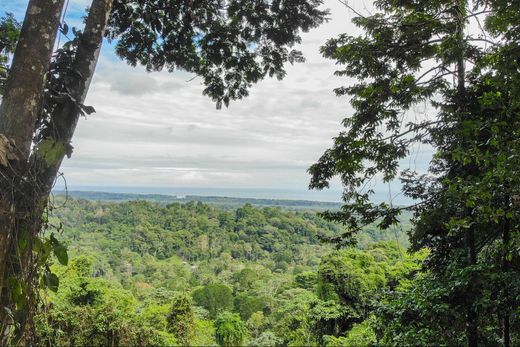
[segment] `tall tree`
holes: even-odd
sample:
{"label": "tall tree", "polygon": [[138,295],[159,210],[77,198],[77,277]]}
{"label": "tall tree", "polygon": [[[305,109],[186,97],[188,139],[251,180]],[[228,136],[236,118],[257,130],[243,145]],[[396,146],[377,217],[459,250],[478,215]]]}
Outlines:
{"label": "tall tree", "polygon": [[[31,0],[29,5],[0,109],[0,189],[0,268],[6,269],[0,279],[0,286],[4,294],[3,306],[13,308],[13,296],[26,297],[34,286],[37,264],[42,265],[52,249],[64,262],[63,248],[55,238],[42,243],[37,236],[42,226],[42,217],[48,205],[48,195],[53,185],[63,158],[71,155],[73,134],[80,114],[94,112],[94,108],[83,105],[95,68],[104,35],[114,40],[117,54],[131,65],[143,64],[149,71],[182,69],[201,76],[206,86],[204,93],[213,99],[218,107],[247,96],[249,87],[267,76],[285,77],[284,64],[304,61],[301,53],[290,48],[301,41],[300,33],[317,26],[325,20],[326,12],[319,9],[322,0],[233,1],[121,0],[92,0],[83,32],[74,31],[75,38],[59,49],[49,69],[50,57],[53,48],[63,1],[52,2]],[[56,277],[44,270],[47,284],[56,288]],[[61,31],[68,31],[67,25],[61,25]],[[9,324],[2,319],[3,330]],[[46,94],[43,83],[47,74]]]}
{"label": "tall tree", "polygon": [[[517,50],[518,4],[513,1],[393,1],[382,0],[374,2],[378,13],[365,16],[358,13],[353,21],[365,31],[365,35],[357,37],[345,35],[329,41],[323,48],[324,55],[346,66],[337,74],[356,78],[360,81],[355,85],[336,89],[337,95],[351,95],[355,113],[344,121],[346,129],[335,140],[334,145],[310,168],[312,188],[327,188],[332,177],[339,175],[345,187],[344,197],[345,203],[341,211],[324,213],[327,218],[345,223],[350,228],[347,233],[335,239],[341,245],[354,241],[356,231],[368,224],[377,221],[383,229],[397,223],[399,213],[406,209],[414,211],[415,215],[411,239],[413,248],[429,247],[432,251],[426,265],[438,282],[450,286],[445,302],[454,310],[463,310],[465,314],[467,344],[474,347],[478,343],[498,343],[485,336],[488,330],[503,331],[502,343],[509,345],[510,310],[488,311],[490,307],[498,308],[504,301],[515,306],[514,294],[518,289],[518,269],[513,270],[511,262],[503,259],[515,259],[510,247],[513,242],[509,237],[519,217],[512,199],[519,187],[515,173],[517,169],[514,134],[518,131],[517,89],[518,75],[517,63],[513,62]],[[409,168],[401,173],[402,193],[415,201],[414,205],[393,207],[390,203],[373,204],[370,199],[373,191],[363,189],[380,176],[385,183],[399,177],[399,164],[410,152],[415,144],[431,146],[436,152],[426,175]],[[507,294],[490,295],[506,276],[514,283]],[[500,315],[503,327],[487,320],[489,314]],[[425,115],[414,114],[414,106],[427,104]],[[495,261],[497,252],[503,261]],[[490,323],[489,329],[482,329],[483,325]]]}
{"label": "tall tree", "polygon": [[194,324],[193,302],[189,294],[183,293],[176,293],[173,298],[171,307],[167,317],[168,327],[168,331],[172,332],[178,340],[184,345],[188,345],[190,336],[193,334]]}
{"label": "tall tree", "polygon": [[[6,314],[6,308],[11,299],[15,299],[13,294],[6,287],[7,280],[11,278],[11,283],[15,283],[12,271],[19,273],[21,278],[29,277],[28,273],[20,273],[19,261],[13,261],[13,257],[20,257],[18,230],[26,228],[35,218],[34,213],[28,205],[38,206],[38,201],[31,201],[31,195],[26,195],[30,178],[26,176],[28,159],[31,151],[34,128],[41,105],[47,72],[50,64],[53,48],[64,0],[55,1],[31,0],[28,4],[27,11],[6,83],[0,108],[0,292],[0,302],[3,308],[0,312],[0,336],[6,336],[5,331],[12,323]],[[22,287],[12,284],[10,289]],[[26,310],[31,307],[22,305]],[[27,223],[20,223],[21,218]]]}
{"label": "tall tree", "polygon": [[225,347],[232,346],[238,346],[242,345],[248,334],[248,332],[245,324],[240,318],[238,314],[228,312],[224,312],[218,316],[214,323],[215,327],[215,337],[218,344]]}

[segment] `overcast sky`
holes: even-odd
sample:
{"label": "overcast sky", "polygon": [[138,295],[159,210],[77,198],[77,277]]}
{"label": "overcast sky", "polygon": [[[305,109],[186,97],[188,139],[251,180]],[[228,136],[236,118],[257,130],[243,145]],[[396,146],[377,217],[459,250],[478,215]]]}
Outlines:
{"label": "overcast sky", "polygon": [[[81,119],[73,141],[74,151],[72,158],[65,161],[62,169],[70,186],[153,186],[267,188],[305,190],[310,179],[306,171],[332,143],[331,139],[341,131],[340,121],[351,112],[348,98],[333,96],[333,88],[349,83],[343,78],[334,77],[334,61],[324,59],[319,53],[319,48],[327,39],[344,32],[353,33],[359,31],[350,22],[352,14],[336,0],[325,0],[325,7],[331,10],[330,21],[319,28],[303,35],[303,44],[298,48],[304,52],[307,62],[287,67],[288,73],[285,80],[267,79],[252,87],[249,98],[231,103],[228,109],[216,110],[213,102],[202,94],[201,78],[190,81],[191,76],[185,73],[146,73],[143,69],[130,67],[116,58],[111,47],[105,44],[86,103],[98,110],[86,120]],[[0,10],[14,12],[18,17],[23,16],[26,0],[2,1]],[[70,0],[68,18],[74,24],[88,1]],[[428,162],[421,154],[419,166]]]}

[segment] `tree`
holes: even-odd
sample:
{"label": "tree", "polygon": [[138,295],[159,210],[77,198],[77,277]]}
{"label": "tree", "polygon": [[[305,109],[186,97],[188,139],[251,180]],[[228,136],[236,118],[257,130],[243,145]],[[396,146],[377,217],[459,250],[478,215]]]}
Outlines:
{"label": "tree", "polygon": [[[442,283],[428,274],[420,274],[405,286],[400,286],[395,290],[382,297],[382,304],[376,312],[378,322],[376,328],[378,332],[379,342],[384,345],[397,346],[411,344],[428,345],[437,340],[438,344],[453,345],[459,345],[464,344],[465,323],[464,310],[454,310],[444,303],[451,300],[451,294],[446,282]],[[454,275],[456,281],[450,281],[449,285],[457,285],[458,277]],[[463,295],[459,284],[459,296]]]}
{"label": "tree", "polygon": [[[377,221],[383,229],[398,223],[397,215],[404,210],[414,211],[414,227],[411,233],[412,249],[427,247],[432,251],[426,264],[439,283],[452,283],[452,273],[458,274],[458,283],[464,283],[464,300],[444,302],[454,311],[462,309],[465,313],[466,341],[469,346],[476,346],[479,342],[497,344],[485,340],[482,333],[488,329],[501,332],[503,345],[510,345],[511,310],[501,305],[504,301],[516,307],[515,289],[502,291],[496,299],[491,299],[480,285],[492,276],[498,288],[505,275],[518,283],[514,274],[511,249],[512,244],[511,233],[519,217],[513,198],[518,190],[515,136],[518,131],[518,72],[514,70],[514,57],[518,51],[518,3],[509,1],[375,1],[377,13],[365,16],[357,12],[353,22],[366,32],[358,37],[346,35],[330,40],[322,49],[323,54],[346,66],[337,75],[358,78],[358,84],[335,89],[338,95],[350,95],[354,113],[343,122],[346,128],[335,140],[333,146],[310,168],[312,188],[327,188],[332,177],[340,176],[345,188],[344,196],[345,204],[340,211],[324,213],[325,218],[346,223],[349,231],[333,240],[342,245],[353,242],[353,236],[364,226]],[[387,183],[401,176],[403,194],[415,200],[414,205],[397,207],[387,203],[375,204],[369,200],[374,191],[362,189],[378,175]],[[400,161],[407,156],[416,143],[431,146],[436,150],[427,175],[412,169],[405,170],[398,175]],[[485,328],[487,311],[486,307],[503,307],[493,314],[500,315],[502,328],[494,323]],[[413,106],[426,103],[426,119],[413,120]],[[453,299],[461,288],[457,286],[447,298]],[[477,33],[468,30],[473,26],[481,28]]]}
{"label": "tree", "polygon": [[[32,147],[33,126],[36,122],[40,108],[40,102],[44,89],[45,78],[49,65],[62,7],[64,0],[55,1],[31,0],[28,4],[28,8],[7,80],[4,87],[2,101],[0,105],[0,194],[0,299],[2,307],[8,307],[13,295],[6,287],[7,281],[11,277],[11,283],[26,283],[34,286],[28,271],[20,272],[20,263],[27,265],[32,255],[26,253],[21,262],[9,258],[25,251],[18,249],[18,241],[23,237],[14,228],[24,231],[28,234],[34,233],[33,222],[33,210],[39,209],[40,201],[34,201],[26,188],[25,165],[28,161]],[[4,337],[11,322],[4,309],[0,311],[0,336]],[[20,299],[19,304],[27,311],[32,311],[33,303],[27,302],[25,306]],[[10,272],[13,267],[20,277],[16,280]],[[18,284],[11,284],[12,288],[21,288]],[[27,208],[27,200],[34,208]],[[23,220],[18,220],[20,216],[24,216]]]}
{"label": "tree", "polygon": [[234,274],[233,277],[236,283],[236,286],[239,291],[246,291],[252,288],[253,285],[256,280],[258,280],[258,274],[253,270],[248,268],[244,268],[243,270]]}
{"label": "tree", "polygon": [[258,311],[261,311],[267,307],[267,299],[259,295],[255,295],[244,293],[240,293],[235,296],[234,303],[235,311],[238,312],[241,318],[246,321],[250,318],[252,314]]}
{"label": "tree", "polygon": [[253,313],[252,313],[250,317],[247,321],[246,323],[248,328],[251,333],[252,331],[252,335],[255,339],[259,337],[261,330],[265,327],[267,322],[265,317],[262,311],[257,311]]}
{"label": "tree", "polygon": [[289,294],[290,298],[281,302],[277,307],[273,314],[274,322],[273,332],[282,340],[282,345],[299,346],[306,346],[313,345],[314,341],[311,330],[312,324],[309,313],[311,305],[315,303],[317,299],[314,293],[301,289],[293,289]]}
{"label": "tree", "polygon": [[88,264],[83,257],[73,261],[69,269],[62,268],[58,270],[62,282],[62,290],[50,296],[50,304],[45,308],[45,312],[37,316],[39,343],[50,345],[83,345],[96,346],[119,345],[167,345],[175,340],[171,334],[148,327],[144,327],[142,321],[137,318],[137,301],[130,292],[117,287],[105,279],[99,278],[92,278],[89,271],[89,275],[85,275]]}
{"label": "tree", "polygon": [[168,330],[174,334],[178,341],[185,345],[187,345],[194,328],[194,315],[192,307],[192,298],[188,295],[184,293],[177,293],[173,298],[172,305],[167,317],[168,326]]}
{"label": "tree", "polygon": [[14,18],[13,14],[7,13],[4,17],[0,18],[0,95],[3,95],[4,88],[8,73],[9,68],[8,64],[10,55],[13,54],[18,40],[19,35],[21,26],[19,22]]}
{"label": "tree", "polygon": [[270,331],[265,331],[256,338],[250,342],[248,346],[263,346],[267,347],[272,346],[276,346],[280,344],[281,340],[277,338],[275,334]]}
{"label": "tree", "polygon": [[237,314],[232,313],[228,312],[224,312],[218,316],[214,323],[215,327],[215,335],[217,343],[221,346],[239,346],[243,343],[247,336],[247,329],[244,323]]}
{"label": "tree", "polygon": [[311,271],[307,271],[300,273],[295,276],[295,283],[297,287],[309,290],[313,290],[316,286],[317,282],[317,275],[315,272]]}
{"label": "tree", "polygon": [[[83,31],[73,30],[74,38],[60,48],[51,64],[51,57],[64,1],[30,0],[4,93],[0,113],[0,285],[4,294],[2,306],[10,306],[10,289],[6,285],[8,277],[27,284],[21,287],[29,292],[35,286],[31,283],[37,261],[31,261],[36,237],[42,226],[42,217],[48,205],[48,195],[57,177],[63,158],[71,155],[73,134],[80,115],[94,112],[94,108],[83,104],[92,79],[104,36],[117,40],[116,53],[130,65],[144,65],[149,71],[182,69],[202,77],[206,86],[204,93],[214,100],[218,107],[247,96],[249,87],[267,76],[285,77],[284,64],[304,61],[301,53],[289,48],[301,40],[300,31],[306,31],[321,24],[325,19],[326,12],[319,10],[320,0],[259,1],[252,3],[235,0],[230,2],[212,1],[132,0],[92,0]],[[20,257],[15,245],[20,238],[29,240],[23,252],[31,256]],[[61,23],[60,30],[68,33],[68,25]],[[27,259],[19,269],[17,258]],[[6,328],[6,320],[2,318],[2,329]],[[8,262],[17,266],[7,266]]]}
{"label": "tree", "polygon": [[201,306],[208,310],[212,318],[216,317],[220,313],[224,311],[233,307],[233,299],[232,290],[228,286],[224,284],[217,284],[210,284],[201,288],[194,290],[192,295],[195,303],[199,306]]}
{"label": "tree", "polygon": [[[340,347],[365,347],[372,346],[377,344],[377,340],[374,332],[369,325],[369,319],[359,324],[355,324],[349,332],[346,337],[341,337],[337,338],[329,335],[324,337],[324,346],[329,347],[337,346]],[[415,343],[417,344],[417,340]]]}

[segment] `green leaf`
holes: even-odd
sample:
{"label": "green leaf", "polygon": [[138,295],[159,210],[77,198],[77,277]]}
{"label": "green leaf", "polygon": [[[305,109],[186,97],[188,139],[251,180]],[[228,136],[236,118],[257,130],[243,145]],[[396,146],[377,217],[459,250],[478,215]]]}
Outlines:
{"label": "green leaf", "polygon": [[45,275],[45,282],[47,287],[51,290],[55,292],[57,292],[57,291],[59,287],[59,279],[55,274],[50,272],[46,272]]}
{"label": "green leaf", "polygon": [[66,246],[65,246],[61,244],[55,244],[53,248],[54,253],[61,265],[67,266],[68,264],[68,255]]}
{"label": "green leaf", "polygon": [[68,265],[68,255],[66,246],[61,243],[54,235],[55,234],[51,234],[49,240],[50,243],[52,247],[53,252],[57,258],[59,262],[63,265]]}
{"label": "green leaf", "polygon": [[63,157],[66,153],[65,145],[61,142],[57,142],[52,137],[47,137],[38,144],[36,150],[39,156],[44,159],[45,163],[49,166],[56,165]]}
{"label": "green leaf", "polygon": [[28,244],[28,234],[26,230],[22,230],[20,233],[20,235],[18,241],[18,247],[19,251],[23,252],[26,248]]}

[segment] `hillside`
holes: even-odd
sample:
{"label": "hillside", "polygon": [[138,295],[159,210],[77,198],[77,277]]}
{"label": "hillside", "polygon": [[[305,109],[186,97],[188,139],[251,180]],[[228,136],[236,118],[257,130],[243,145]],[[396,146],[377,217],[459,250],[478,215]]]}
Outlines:
{"label": "hillside", "polygon": [[[340,255],[354,259],[360,256],[367,258],[349,271],[366,277],[365,271],[379,271],[377,279],[367,277],[366,281],[382,284],[394,276],[405,254],[394,242],[396,237],[404,242],[405,236],[402,231],[382,233],[369,228],[358,237],[361,250],[352,250],[346,253],[335,253],[332,246],[321,242],[319,238],[345,232],[342,226],[324,221],[314,211],[290,211],[277,207],[257,207],[247,204],[234,210],[194,201],[168,204],[141,200],[120,202],[96,201],[58,197],[53,203],[56,207],[49,221],[60,230],[56,236],[67,245],[70,261],[67,267],[57,264],[52,267],[61,282],[58,292],[47,291],[45,302],[49,303],[38,318],[39,338],[46,343],[107,345],[117,338],[119,344],[146,344],[169,345],[180,343],[215,346],[219,319],[227,312],[244,324],[247,339],[251,345],[270,345],[277,341],[283,344],[306,344],[332,333],[328,328],[320,332],[314,330],[322,318],[312,316],[310,305],[325,305],[331,294],[320,294],[319,288],[333,278],[319,280],[320,266]],[[186,307],[190,333],[186,336],[169,320],[178,305]],[[292,318],[293,310],[299,306],[302,311]],[[361,321],[355,318],[350,324]]]}

